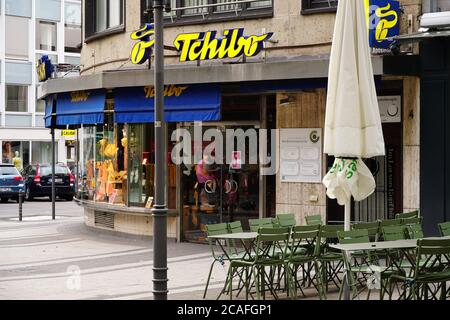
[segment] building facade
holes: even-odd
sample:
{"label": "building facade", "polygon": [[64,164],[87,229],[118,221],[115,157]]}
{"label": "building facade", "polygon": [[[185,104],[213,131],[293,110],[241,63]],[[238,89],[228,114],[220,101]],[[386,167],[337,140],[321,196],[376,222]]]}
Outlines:
{"label": "building facade", "polygon": [[[325,111],[328,67],[337,1],[292,0],[224,1],[174,1],[172,12],[165,15],[165,38],[167,147],[167,202],[169,209],[168,235],[174,238],[194,241],[205,240],[205,224],[238,220],[248,229],[249,219],[293,213],[301,225],[307,215],[320,215],[327,223],[341,223],[344,209],[328,198],[321,180],[333,163],[333,159],[322,154],[322,139]],[[83,44],[81,59],[84,67],[79,78],[47,81],[40,90],[41,98],[58,94],[51,113],[56,114],[55,126],[68,125],[78,129],[78,180],[79,202],[85,209],[85,221],[88,226],[142,235],[152,235],[150,210],[153,191],[153,123],[152,119],[153,78],[152,59],[142,64],[132,64],[140,57],[132,54],[143,33],[152,29],[141,29],[144,24],[152,20],[151,14],[145,13],[146,1],[87,1],[83,2]],[[386,146],[386,156],[367,161],[376,179],[377,189],[371,197],[352,206],[352,221],[369,221],[394,217],[396,213],[420,209],[420,119],[420,78],[416,75],[399,75],[385,72],[385,57],[393,55],[390,50],[374,48],[372,61],[379,99]],[[227,38],[231,43],[234,33],[236,37],[267,36],[263,47],[253,55],[226,56],[231,50],[214,55],[213,47],[198,49],[212,43],[214,38]],[[386,1],[380,3],[400,6],[402,10],[393,13],[400,34],[412,33],[418,29],[422,6],[421,0]],[[210,155],[228,160],[223,164],[207,167],[207,152],[211,141],[218,142],[230,132],[239,135],[240,128],[248,144],[244,150],[237,150],[234,144],[218,154],[216,148]],[[179,143],[191,136],[184,149],[201,150],[200,158],[188,153],[189,165],[176,163],[175,154],[180,154]],[[70,103],[78,103],[80,96],[86,98],[77,110],[90,110],[90,116],[67,118]],[[252,145],[257,147],[257,154],[270,155],[271,162],[266,162],[260,157],[250,163]],[[252,132],[268,131],[269,140],[257,134],[255,141]],[[406,49],[412,54],[417,53],[419,47],[412,45]],[[190,38],[192,47],[198,48],[190,51],[185,40]],[[271,163],[277,169],[270,174]],[[194,44],[200,38],[203,42]]]}
{"label": "building facade", "polygon": [[[51,163],[51,138],[49,130],[44,127],[45,104],[44,100],[38,100],[36,94],[39,83],[36,71],[36,63],[44,55],[48,55],[53,64],[80,65],[81,24],[81,1],[75,0],[0,0],[0,139],[2,147],[1,163],[12,163],[12,158],[20,157],[22,168],[30,163]],[[57,161],[70,164],[75,163],[75,156],[74,147],[63,139],[58,130],[56,134],[57,144]]]}

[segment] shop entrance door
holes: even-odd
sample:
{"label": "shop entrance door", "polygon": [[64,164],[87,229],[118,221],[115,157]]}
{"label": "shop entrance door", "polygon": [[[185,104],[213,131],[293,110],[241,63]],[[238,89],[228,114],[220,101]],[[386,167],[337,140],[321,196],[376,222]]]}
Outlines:
{"label": "shop entrance door", "polygon": [[[351,220],[355,222],[372,222],[381,219],[391,219],[395,218],[395,213],[402,212],[403,200],[403,193],[402,186],[403,180],[402,127],[401,123],[383,124],[383,129],[386,151],[385,156],[368,159],[363,159],[373,174],[376,184],[376,188],[373,194],[359,203],[352,200]],[[339,205],[336,200],[332,200],[327,197],[327,222],[331,224],[339,224],[343,223],[344,213],[344,207]],[[334,161],[334,157],[328,157],[328,169],[330,169]]]}
{"label": "shop entrance door", "polygon": [[[260,214],[259,206],[260,192],[259,163],[249,163],[250,144],[255,142],[250,138],[246,138],[245,150],[237,147],[236,143],[232,146],[227,145],[226,135],[234,130],[242,130],[248,135],[257,133],[258,123],[220,123],[214,124],[208,123],[201,126],[202,138],[208,130],[219,133],[223,136],[223,151],[221,156],[216,147],[215,152],[210,152],[212,141],[203,141],[199,143],[194,133],[194,124],[184,124],[183,128],[189,131],[192,141],[192,153],[197,145],[202,147],[201,160],[193,162],[195,156],[191,155],[192,165],[181,165],[180,171],[181,179],[180,197],[183,210],[182,219],[183,241],[206,241],[206,225],[211,224],[240,221],[244,229],[248,229],[248,219],[258,218]],[[217,145],[222,142],[212,139]],[[231,160],[227,162],[227,154]]]}

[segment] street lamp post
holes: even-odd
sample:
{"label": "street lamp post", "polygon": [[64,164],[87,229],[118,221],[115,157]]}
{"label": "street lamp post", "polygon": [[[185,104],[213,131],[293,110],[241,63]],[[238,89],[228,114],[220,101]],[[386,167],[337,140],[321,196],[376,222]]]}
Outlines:
{"label": "street lamp post", "polygon": [[166,181],[164,166],[167,166],[164,161],[167,147],[165,143],[164,134],[165,127],[164,114],[164,53],[163,30],[163,9],[170,11],[170,1],[164,0],[153,0],[155,39],[154,53],[155,57],[154,71],[155,101],[155,120],[154,124],[155,132],[155,190],[154,205],[152,210],[153,224],[153,292],[154,300],[167,300],[167,281],[167,212],[166,201],[165,197]]}
{"label": "street lamp post", "polygon": [[51,191],[52,213],[52,220],[55,220],[56,216],[55,209],[56,194],[55,177],[55,163],[56,159],[55,150],[55,130],[56,122],[55,118],[56,110],[56,103],[57,101],[56,96],[56,94],[52,102],[52,118],[51,137],[52,149],[51,147],[52,157],[52,165],[51,174],[52,178]]}
{"label": "street lamp post", "polygon": [[56,196],[55,183],[55,163],[56,159],[55,152],[55,129],[51,127],[51,132],[52,150],[51,148],[52,156],[52,164],[51,173],[52,179],[51,190],[52,210],[52,220],[55,220],[55,200]]}

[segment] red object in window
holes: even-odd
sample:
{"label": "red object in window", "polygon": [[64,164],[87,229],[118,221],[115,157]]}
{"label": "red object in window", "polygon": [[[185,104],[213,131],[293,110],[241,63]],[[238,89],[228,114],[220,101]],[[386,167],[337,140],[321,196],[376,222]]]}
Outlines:
{"label": "red object in window", "polygon": [[40,171],[40,167],[37,168],[37,173],[34,179],[34,182],[39,183],[41,182]]}

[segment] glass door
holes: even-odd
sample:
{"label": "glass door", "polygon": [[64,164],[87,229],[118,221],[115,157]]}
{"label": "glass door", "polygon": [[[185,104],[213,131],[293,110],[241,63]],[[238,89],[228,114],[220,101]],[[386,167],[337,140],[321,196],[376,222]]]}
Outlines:
{"label": "glass door", "polygon": [[188,125],[183,128],[189,132],[192,144],[191,149],[194,154],[196,148],[201,148],[201,153],[198,153],[197,160],[191,155],[191,165],[183,164],[181,168],[181,195],[183,211],[182,226],[184,240],[191,241],[206,241],[206,225],[226,222],[241,221],[244,229],[248,229],[248,219],[259,218],[259,163],[249,164],[249,143],[248,139],[245,148],[239,148],[235,145],[229,146],[226,142],[226,130],[241,130],[245,131],[255,129],[255,125],[240,125],[208,124],[201,127],[202,137],[210,129],[223,136],[223,151],[219,152],[211,146],[211,141],[195,141],[201,137],[196,137],[194,131],[194,125]]}

